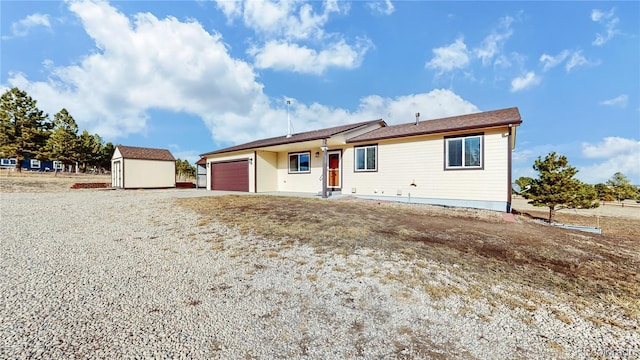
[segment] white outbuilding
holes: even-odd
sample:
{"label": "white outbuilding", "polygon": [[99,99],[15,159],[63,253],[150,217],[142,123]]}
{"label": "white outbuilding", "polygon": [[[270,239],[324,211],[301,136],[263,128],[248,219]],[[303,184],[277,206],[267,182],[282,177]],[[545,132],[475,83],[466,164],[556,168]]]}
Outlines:
{"label": "white outbuilding", "polygon": [[137,188],[174,188],[176,185],[176,160],[169,150],[163,149],[148,148],[118,145],[116,148],[112,157],[112,186],[116,188],[128,189]]}

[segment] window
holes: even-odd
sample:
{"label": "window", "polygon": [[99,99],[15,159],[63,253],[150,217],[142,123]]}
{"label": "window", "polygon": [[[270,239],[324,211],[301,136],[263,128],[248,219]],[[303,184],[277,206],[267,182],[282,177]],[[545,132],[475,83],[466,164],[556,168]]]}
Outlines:
{"label": "window", "polygon": [[357,147],[355,149],[355,171],[377,171],[377,145],[371,145],[367,146]]}
{"label": "window", "polygon": [[289,173],[306,173],[310,172],[310,152],[304,152],[302,153],[293,153],[289,154]]}
{"label": "window", "polygon": [[36,159],[31,159],[30,162],[30,167],[33,168],[40,168],[40,161]]}
{"label": "window", "polygon": [[17,159],[13,158],[3,158],[5,159],[1,159],[0,165],[3,166],[15,166],[17,163]]}
{"label": "window", "polygon": [[483,167],[482,159],[482,142],[483,138],[482,135],[472,135],[470,136],[445,138],[445,159],[445,169],[478,169]]}
{"label": "window", "polygon": [[58,161],[53,161],[53,168],[57,170],[62,170],[63,166],[62,162]]}

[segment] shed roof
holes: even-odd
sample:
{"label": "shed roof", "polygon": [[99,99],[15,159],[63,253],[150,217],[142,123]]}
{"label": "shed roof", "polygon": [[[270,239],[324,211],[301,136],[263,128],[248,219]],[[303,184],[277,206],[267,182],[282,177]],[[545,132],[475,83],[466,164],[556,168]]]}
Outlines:
{"label": "shed roof", "polygon": [[203,156],[236,151],[254,149],[263,147],[281,145],[306,141],[330,138],[332,136],[372,124],[382,122],[384,127],[386,125],[383,120],[380,119],[374,120],[339,126],[300,133],[291,135],[290,137],[284,136],[277,137],[259,140],[222,149],[199,155]]}
{"label": "shed roof", "polygon": [[348,143],[370,141],[395,138],[451,132],[478,129],[501,126],[514,125],[518,125],[522,123],[521,117],[517,107],[477,113],[444,118],[439,119],[419,121],[417,125],[413,122],[411,123],[382,127],[347,140]]}
{"label": "shed roof", "polygon": [[148,148],[140,147],[126,146],[119,145],[117,148],[124,159],[125,158],[131,159],[152,160],[175,161],[174,157],[169,150],[165,149]]}

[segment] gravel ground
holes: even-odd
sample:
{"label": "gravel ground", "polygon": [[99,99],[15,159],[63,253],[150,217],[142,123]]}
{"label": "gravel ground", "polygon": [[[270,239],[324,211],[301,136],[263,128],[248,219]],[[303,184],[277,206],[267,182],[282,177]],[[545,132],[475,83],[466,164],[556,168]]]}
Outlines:
{"label": "gravel ground", "polygon": [[[461,358],[465,359],[640,358],[640,334],[605,324],[597,326],[575,314],[571,308],[562,304],[550,304],[556,313],[559,309],[573,321],[563,321],[543,306],[532,309],[513,308],[460,294],[433,300],[419,287],[411,287],[393,278],[416,270],[429,274],[437,283],[466,284],[459,274],[437,263],[419,264],[407,257],[364,251],[352,254],[320,253],[305,245],[282,246],[267,240],[246,236],[216,224],[199,225],[197,215],[175,205],[174,196],[194,196],[203,192],[170,191],[84,191],[61,193],[1,193],[1,251],[0,358],[221,358],[228,359],[315,358],[330,359]],[[495,290],[508,289],[511,284],[494,284]]]}

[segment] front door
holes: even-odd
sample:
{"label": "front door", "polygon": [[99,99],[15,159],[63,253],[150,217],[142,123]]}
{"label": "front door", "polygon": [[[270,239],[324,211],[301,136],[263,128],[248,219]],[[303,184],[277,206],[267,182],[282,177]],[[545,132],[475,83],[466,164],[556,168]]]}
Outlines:
{"label": "front door", "polygon": [[341,151],[328,151],[328,180],[327,187],[333,190],[341,189]]}

